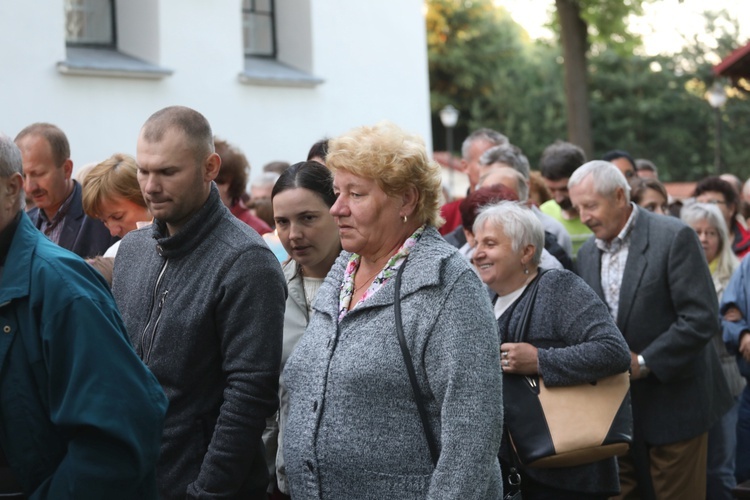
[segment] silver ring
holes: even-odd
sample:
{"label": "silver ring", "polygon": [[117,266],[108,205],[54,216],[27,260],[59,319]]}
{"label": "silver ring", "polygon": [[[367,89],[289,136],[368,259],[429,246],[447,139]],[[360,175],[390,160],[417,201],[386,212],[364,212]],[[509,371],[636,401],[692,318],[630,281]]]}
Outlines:
{"label": "silver ring", "polygon": [[507,359],[503,359],[502,361],[502,365],[507,367],[508,365],[509,367],[509,360]]}
{"label": "silver ring", "polygon": [[508,356],[508,351],[501,351],[501,354],[502,358],[507,358]]}

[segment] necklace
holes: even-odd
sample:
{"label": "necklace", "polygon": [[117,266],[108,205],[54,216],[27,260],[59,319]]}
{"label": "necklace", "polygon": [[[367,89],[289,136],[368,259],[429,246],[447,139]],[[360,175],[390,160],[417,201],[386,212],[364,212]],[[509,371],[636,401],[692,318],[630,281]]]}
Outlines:
{"label": "necklace", "polygon": [[380,273],[379,269],[375,274],[371,275],[364,283],[357,287],[355,287],[352,294],[356,294],[355,293],[366,285],[371,283],[374,278]]}

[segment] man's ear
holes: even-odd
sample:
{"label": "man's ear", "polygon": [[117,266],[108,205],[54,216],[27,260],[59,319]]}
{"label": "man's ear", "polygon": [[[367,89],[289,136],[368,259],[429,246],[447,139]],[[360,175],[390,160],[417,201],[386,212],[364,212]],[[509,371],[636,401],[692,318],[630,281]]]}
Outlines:
{"label": "man's ear", "polygon": [[65,175],[66,180],[68,180],[71,178],[73,169],[73,163],[71,159],[68,159],[62,164],[61,168],[63,168]]}
{"label": "man's ear", "polygon": [[728,211],[729,209],[730,214],[735,214],[735,216],[736,216],[738,209],[738,204],[729,204],[728,202],[727,207]]}
{"label": "man's ear", "polygon": [[15,203],[17,197],[24,196],[23,191],[23,176],[17,173],[14,173],[3,183],[6,197],[5,198]]}
{"label": "man's ear", "polygon": [[208,156],[204,162],[204,166],[205,170],[204,175],[204,179],[208,182],[212,181],[217,177],[220,170],[221,164],[221,158],[217,153],[213,153]]}
{"label": "man's ear", "polygon": [[616,204],[618,205],[626,203],[625,202],[625,192],[623,188],[619,187],[617,187],[612,195]]}
{"label": "man's ear", "polygon": [[467,172],[468,168],[468,163],[465,159],[461,158],[459,164],[458,172],[459,171],[465,173]]}

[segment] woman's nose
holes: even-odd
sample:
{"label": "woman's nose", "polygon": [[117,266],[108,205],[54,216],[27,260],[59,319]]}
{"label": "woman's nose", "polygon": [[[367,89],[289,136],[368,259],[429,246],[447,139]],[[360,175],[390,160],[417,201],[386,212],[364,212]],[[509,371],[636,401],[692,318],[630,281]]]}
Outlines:
{"label": "woman's nose", "polygon": [[339,196],[331,207],[329,211],[332,216],[340,216],[344,215],[344,205],[343,196]]}

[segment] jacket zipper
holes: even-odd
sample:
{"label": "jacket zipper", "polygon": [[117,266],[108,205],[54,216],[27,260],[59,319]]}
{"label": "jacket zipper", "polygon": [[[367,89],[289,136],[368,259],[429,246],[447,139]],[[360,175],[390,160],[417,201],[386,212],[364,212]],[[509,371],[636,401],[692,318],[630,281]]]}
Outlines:
{"label": "jacket zipper", "polygon": [[[162,293],[160,299],[158,292],[159,288],[168,265],[168,260],[165,260],[164,264],[160,272],[155,285],[153,293],[154,299],[152,304],[157,304],[156,317],[154,321],[154,326],[149,337],[148,333],[153,315],[153,310],[144,331],[141,340],[142,360],[147,364],[149,360],[155,338],[156,332],[160,319],[166,297],[168,293],[168,290]],[[145,343],[147,337],[151,338],[147,349]]]}

